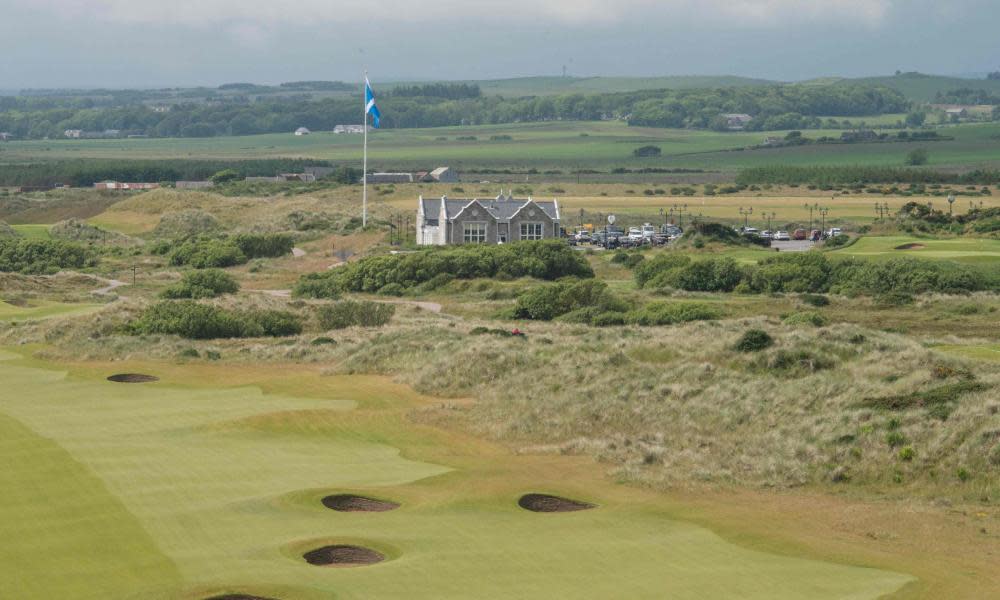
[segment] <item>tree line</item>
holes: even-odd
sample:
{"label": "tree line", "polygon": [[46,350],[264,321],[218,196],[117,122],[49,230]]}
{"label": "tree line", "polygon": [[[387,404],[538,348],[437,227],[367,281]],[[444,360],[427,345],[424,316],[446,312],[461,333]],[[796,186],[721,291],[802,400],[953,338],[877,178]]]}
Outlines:
{"label": "tree line", "polygon": [[[745,128],[752,130],[802,129],[822,126],[820,117],[856,117],[905,112],[910,104],[901,93],[885,87],[865,85],[782,85],[691,90],[646,90],[626,93],[578,94],[515,98],[475,95],[479,87],[462,84],[403,87],[379,98],[384,128],[411,128],[569,120],[623,120],[634,126],[724,129],[723,113],[746,113],[755,117]],[[198,137],[235,136],[294,131],[303,126],[316,131],[331,130],[335,125],[355,123],[360,120],[358,99],[351,97],[338,97],[315,100],[306,97],[262,98],[255,102],[176,103],[168,112],[158,112],[147,106],[31,109],[20,105],[5,110],[0,102],[0,130],[24,139],[61,137],[66,129],[93,131],[116,130],[155,137]]]}

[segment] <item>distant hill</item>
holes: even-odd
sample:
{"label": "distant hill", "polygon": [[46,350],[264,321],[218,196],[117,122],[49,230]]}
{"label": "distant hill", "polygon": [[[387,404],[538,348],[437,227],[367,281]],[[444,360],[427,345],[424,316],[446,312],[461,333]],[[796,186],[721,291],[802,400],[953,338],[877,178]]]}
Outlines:
{"label": "distant hill", "polygon": [[[582,93],[626,92],[653,89],[688,89],[730,87],[744,87],[762,85],[774,85],[782,83],[776,81],[724,75],[725,76],[679,76],[645,77],[528,77],[488,80],[447,81],[456,84],[478,84],[484,95],[500,95],[509,97]],[[395,82],[387,87],[421,84],[428,82]]]}
{"label": "distant hill", "polygon": [[[972,79],[915,73],[905,73],[901,75],[850,79],[839,79],[845,83],[855,83],[879,85],[883,85],[898,91],[911,100],[919,102],[932,102],[938,92],[946,92],[960,88],[984,89],[1000,95],[1000,80]],[[830,83],[825,78],[823,82]]]}

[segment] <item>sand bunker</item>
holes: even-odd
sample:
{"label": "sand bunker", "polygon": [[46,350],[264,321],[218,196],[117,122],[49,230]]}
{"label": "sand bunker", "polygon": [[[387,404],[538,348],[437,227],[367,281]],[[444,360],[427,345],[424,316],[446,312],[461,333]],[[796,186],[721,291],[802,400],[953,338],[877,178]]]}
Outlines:
{"label": "sand bunker", "polygon": [[909,243],[901,245],[894,247],[895,250],[915,250],[922,249],[926,247],[924,244],[918,243]]}
{"label": "sand bunker", "polygon": [[302,557],[310,564],[320,566],[352,566],[374,564],[385,560],[385,556],[378,552],[367,548],[351,545],[330,545],[307,552]]}
{"label": "sand bunker", "polygon": [[124,374],[117,374],[109,376],[106,380],[120,383],[145,383],[158,381],[160,379],[155,376],[143,374],[129,373]]}
{"label": "sand bunker", "polygon": [[383,512],[393,510],[401,506],[397,503],[360,496],[347,494],[340,494],[336,495],[331,495],[323,498],[322,503],[328,508],[342,512]]}
{"label": "sand bunker", "polygon": [[545,494],[525,494],[519,499],[518,504],[521,508],[535,512],[570,512],[591,509],[597,505]]}

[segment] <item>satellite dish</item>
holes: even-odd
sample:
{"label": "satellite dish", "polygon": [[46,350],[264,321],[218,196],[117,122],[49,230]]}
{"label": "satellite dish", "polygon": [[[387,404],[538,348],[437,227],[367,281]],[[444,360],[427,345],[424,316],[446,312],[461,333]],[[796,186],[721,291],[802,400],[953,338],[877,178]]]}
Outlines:
{"label": "satellite dish", "polygon": [[611,214],[610,213],[607,218],[608,223],[613,225],[615,223],[616,219],[615,215]]}

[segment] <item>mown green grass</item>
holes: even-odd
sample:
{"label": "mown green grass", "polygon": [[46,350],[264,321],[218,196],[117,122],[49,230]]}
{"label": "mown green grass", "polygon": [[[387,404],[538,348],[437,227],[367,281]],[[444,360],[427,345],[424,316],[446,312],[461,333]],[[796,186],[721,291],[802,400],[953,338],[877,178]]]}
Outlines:
{"label": "mown green grass", "polygon": [[962,237],[945,239],[919,238],[908,236],[864,236],[852,245],[844,249],[832,251],[830,256],[845,256],[878,259],[905,257],[938,260],[945,260],[968,263],[993,263],[1000,257],[1000,240]]}
{"label": "mown green grass", "polygon": [[[446,163],[458,169],[485,168],[557,169],[561,170],[659,167],[666,168],[702,168],[729,172],[746,167],[777,164],[800,165],[902,165],[907,152],[918,147],[929,149],[931,167],[1000,165],[1000,146],[994,137],[1000,133],[1000,124],[972,124],[946,128],[942,132],[955,137],[953,141],[805,146],[743,150],[761,143],[766,136],[782,136],[785,132],[728,132],[630,127],[621,122],[562,122],[377,131],[369,138],[369,160],[373,168],[427,168]],[[299,137],[287,134],[191,139],[59,140],[9,142],[5,147],[4,161],[87,159],[202,159],[307,158],[349,162],[361,159],[361,136],[320,133]],[[662,157],[637,159],[632,156],[634,148],[651,144],[661,147]],[[840,136],[840,130],[806,131],[807,137]],[[510,140],[490,141],[493,135],[510,135]],[[460,136],[476,136],[478,140],[456,140]]]}
{"label": "mown green grass", "polygon": [[51,236],[49,232],[50,225],[46,224],[17,224],[12,225],[13,229],[26,238],[31,239],[51,239]]}
{"label": "mown green grass", "polygon": [[[4,556],[17,558],[0,562],[0,588],[15,598],[199,598],[226,590],[277,596],[287,600],[325,598],[554,598],[558,597],[627,598],[878,598],[913,580],[902,574],[766,553],[733,545],[704,528],[676,520],[647,493],[603,484],[587,487],[573,480],[572,470],[548,468],[411,424],[401,417],[414,400],[412,393],[365,378],[342,377],[327,386],[302,380],[297,386],[308,396],[266,393],[255,387],[197,387],[168,382],[195,373],[169,368],[165,382],[140,385],[113,384],[100,379],[110,367],[67,377],[34,364],[0,361],[0,437],[17,450],[2,453],[4,490],[14,489],[16,501],[0,503],[0,529],[5,535]],[[309,567],[298,557],[303,550],[334,542],[364,543],[387,554],[389,562],[351,570]],[[518,494],[528,491],[564,492],[600,504],[597,510],[561,515],[527,513],[514,505]],[[401,510],[379,514],[333,513],[318,503],[325,492],[360,491],[401,501]],[[409,459],[407,455],[434,451],[444,465]],[[208,378],[238,384],[240,372]]]}
{"label": "mown green grass", "polygon": [[98,304],[80,304],[53,302],[37,302],[27,306],[17,306],[0,301],[0,320],[9,321],[19,321],[40,320],[60,316],[83,315],[93,312],[104,305]]}

